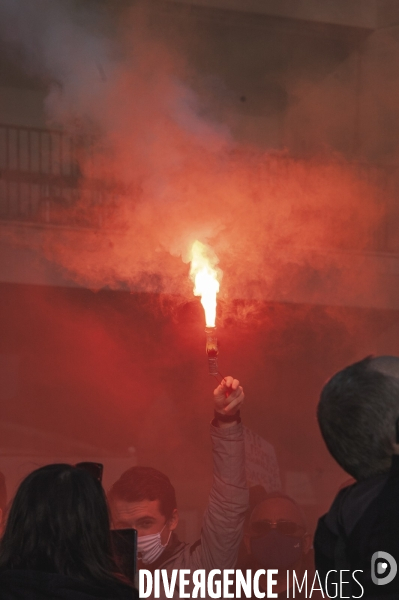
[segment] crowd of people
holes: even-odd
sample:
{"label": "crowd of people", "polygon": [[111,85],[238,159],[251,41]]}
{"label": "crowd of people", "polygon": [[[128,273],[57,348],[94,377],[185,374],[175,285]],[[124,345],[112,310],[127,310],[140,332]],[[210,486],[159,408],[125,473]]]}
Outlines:
{"label": "crowd of people", "polygon": [[[145,569],[148,574],[163,570],[170,582],[176,570],[197,571],[226,570],[260,572],[257,591],[267,597],[290,598],[354,597],[399,599],[399,580],[395,578],[399,556],[399,357],[369,357],[336,373],[323,388],[317,412],[321,433],[332,456],[354,480],[340,490],[328,513],[320,519],[313,540],[301,509],[293,499],[282,493],[267,493],[261,485],[248,489],[246,482],[244,438],[240,412],[244,399],[243,389],[235,378],[226,377],[214,392],[214,417],[210,426],[213,455],[213,482],[199,540],[192,544],[180,541],[175,533],[179,518],[175,490],[168,477],[154,468],[136,466],[123,473],[106,495],[101,484],[101,465],[82,463],[77,465],[51,464],[35,470],[22,481],[13,499],[8,505],[4,478],[0,473],[0,600],[94,600],[119,600],[138,597],[136,573]],[[286,576],[287,571],[293,571],[298,581],[316,580],[319,584],[309,597],[309,588],[304,586],[293,595],[294,580]],[[273,592],[278,596],[268,596],[268,570],[274,570]],[[178,584],[174,588],[173,597],[181,597]],[[342,573],[358,574],[343,580]]]}

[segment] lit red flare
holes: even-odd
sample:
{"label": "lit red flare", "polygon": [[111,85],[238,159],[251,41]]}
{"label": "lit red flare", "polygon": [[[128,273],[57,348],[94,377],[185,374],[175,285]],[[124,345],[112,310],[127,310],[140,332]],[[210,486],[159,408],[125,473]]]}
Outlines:
{"label": "lit red flare", "polygon": [[191,259],[190,276],[194,282],[194,295],[201,297],[201,302],[205,312],[206,330],[206,348],[208,359],[209,373],[214,376],[218,376],[218,365],[217,361],[218,351],[215,322],[216,318],[217,294],[220,288],[219,281],[221,277],[221,271],[216,266],[218,259],[211,249],[197,240],[193,245],[191,251]]}
{"label": "lit red flare", "polygon": [[199,241],[195,241],[191,250],[191,259],[190,276],[194,282],[194,296],[201,296],[201,302],[205,312],[206,327],[215,327],[216,315],[216,297],[220,287],[219,283],[220,271],[215,268],[217,262],[217,258],[210,249]]}

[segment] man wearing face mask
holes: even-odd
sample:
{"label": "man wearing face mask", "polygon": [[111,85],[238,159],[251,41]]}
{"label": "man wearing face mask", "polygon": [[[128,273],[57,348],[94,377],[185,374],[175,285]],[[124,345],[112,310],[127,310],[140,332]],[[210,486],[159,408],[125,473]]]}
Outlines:
{"label": "man wearing face mask", "polygon": [[[311,537],[307,530],[304,518],[299,508],[293,499],[280,493],[267,494],[262,486],[256,486],[250,490],[250,512],[244,537],[245,552],[241,554],[237,568],[242,570],[251,569],[253,573],[259,569],[277,569],[279,574],[272,577],[278,582],[273,587],[273,592],[278,594],[278,598],[307,598],[305,586],[300,593],[297,586],[293,597],[293,589],[287,590],[287,570],[290,571],[290,585],[293,580],[292,571],[295,571],[298,581],[302,582],[305,571],[307,571],[308,589],[309,593],[313,580],[314,573],[313,554],[311,550]],[[260,577],[259,584],[260,591],[267,593],[267,575]],[[314,599],[323,597],[315,590],[310,597]]]}
{"label": "man wearing face mask", "polygon": [[[205,570],[234,568],[242,535],[243,526],[248,505],[248,490],[246,484],[244,438],[240,415],[240,408],[244,399],[244,394],[238,380],[227,376],[214,391],[214,418],[211,424],[211,436],[213,452],[214,476],[207,509],[204,516],[200,540],[191,545],[180,541],[174,532],[178,523],[178,512],[174,488],[167,476],[155,469],[144,467],[134,467],[125,472],[112,487],[108,495],[112,515],[113,527],[117,529],[135,528],[138,533],[138,567],[153,572],[158,569],[167,569],[170,578],[171,571],[175,569]],[[179,598],[179,589],[177,584],[173,596]],[[161,598],[165,596],[161,585]]]}

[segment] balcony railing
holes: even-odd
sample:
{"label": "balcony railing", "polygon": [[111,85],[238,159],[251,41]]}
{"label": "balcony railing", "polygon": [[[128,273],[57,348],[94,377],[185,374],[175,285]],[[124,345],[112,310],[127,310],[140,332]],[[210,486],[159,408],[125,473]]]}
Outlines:
{"label": "balcony railing", "polygon": [[[0,124],[0,220],[15,221],[36,224],[61,225],[96,228],[113,222],[116,207],[125,191],[120,185],[90,176],[95,138],[70,135],[62,131]],[[370,252],[399,253],[399,204],[397,200],[399,189],[399,168],[378,166],[364,163],[352,163],[357,176],[378,190],[377,199],[386,212],[386,217],[379,219],[366,247]],[[269,176],[283,181],[290,170],[290,159],[282,158],[272,161]],[[81,172],[79,164],[85,164],[85,177]]]}
{"label": "balcony railing", "polygon": [[82,176],[79,166],[80,162],[90,165],[93,147],[93,139],[69,135],[63,131],[0,124],[0,219],[4,220],[43,224],[97,227],[102,224],[105,212],[109,212],[115,199],[115,191],[103,181]]}

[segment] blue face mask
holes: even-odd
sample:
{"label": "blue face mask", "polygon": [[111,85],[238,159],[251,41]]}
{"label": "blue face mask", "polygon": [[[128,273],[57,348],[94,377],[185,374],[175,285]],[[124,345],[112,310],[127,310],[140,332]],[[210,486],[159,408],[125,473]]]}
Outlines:
{"label": "blue face mask", "polygon": [[264,536],[255,538],[251,538],[250,543],[251,554],[263,569],[282,569],[290,567],[294,564],[301,558],[303,551],[303,539],[298,537],[292,537],[282,534],[276,530],[272,530]]}

